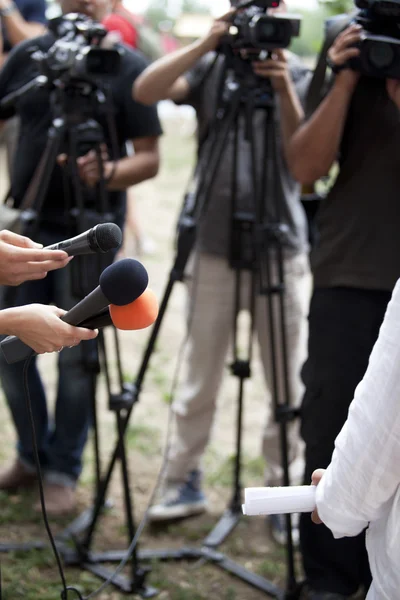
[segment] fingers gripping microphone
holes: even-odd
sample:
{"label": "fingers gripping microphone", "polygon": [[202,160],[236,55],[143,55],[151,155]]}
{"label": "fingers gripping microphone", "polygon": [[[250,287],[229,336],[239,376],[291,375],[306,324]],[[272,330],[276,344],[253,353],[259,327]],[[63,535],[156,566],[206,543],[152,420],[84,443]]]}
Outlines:
{"label": "fingers gripping microphone", "polygon": [[95,253],[105,253],[111,250],[120,248],[122,241],[122,232],[118,225],[111,223],[99,224],[87,231],[77,236],[46,247],[45,249],[56,250],[63,250],[70,256],[85,255]]}
{"label": "fingers gripping microphone", "polygon": [[137,330],[146,328],[153,324],[157,318],[158,314],[158,302],[156,296],[152,290],[147,288],[139,298],[130,304],[119,306],[112,304],[97,315],[81,323],[80,326],[90,329],[98,329],[113,325],[120,330]]}
{"label": "fingers gripping microphone", "polygon": [[[148,284],[148,275],[146,270],[140,262],[132,259],[124,259],[107,267],[100,276],[99,286],[63,316],[62,320],[71,325],[77,326],[104,310],[110,304],[120,307],[132,302],[142,295]],[[32,353],[32,349],[15,336],[9,336],[0,343],[1,348],[8,365],[28,358]]]}

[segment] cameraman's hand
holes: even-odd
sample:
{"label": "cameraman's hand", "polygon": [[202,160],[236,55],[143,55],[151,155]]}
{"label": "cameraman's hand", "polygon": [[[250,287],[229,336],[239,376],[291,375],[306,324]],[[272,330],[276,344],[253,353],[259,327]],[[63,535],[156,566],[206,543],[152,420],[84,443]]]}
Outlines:
{"label": "cameraman's hand", "polygon": [[386,86],[387,92],[392,101],[396,104],[399,110],[400,110],[400,80],[388,79],[386,82]]}
{"label": "cameraman's hand", "polygon": [[32,304],[1,311],[1,317],[6,320],[6,326],[2,326],[2,332],[11,335],[15,335],[31,348],[38,354],[50,352],[58,351],[64,347],[72,347],[77,345],[80,341],[93,339],[98,335],[98,331],[93,331],[85,328],[75,327],[63,322],[61,318],[66,312],[54,306],[47,306],[39,304]]}
{"label": "cameraman's hand", "polygon": [[65,267],[69,263],[72,258],[65,252],[57,250],[44,250],[42,245],[34,242],[28,238],[14,233],[4,229],[0,233],[0,285],[17,286],[25,281],[43,279],[49,271]]}
{"label": "cameraman's hand", "polygon": [[[94,149],[77,159],[77,164],[79,176],[83,183],[84,183],[89,187],[94,187],[101,180],[101,171],[98,158],[95,150]],[[101,161],[103,165],[104,177],[107,180],[108,175],[110,174],[113,167],[113,163],[109,161],[109,156],[107,148],[105,144],[101,144]],[[60,154],[57,159],[58,164],[63,167],[67,165],[68,161],[68,158],[66,154]]]}
{"label": "cameraman's hand", "polygon": [[[312,485],[313,485],[317,486],[321,480],[325,472],[325,469],[318,469],[313,472],[312,477]],[[311,517],[313,522],[316,524],[322,524],[322,521],[319,516],[316,508],[313,512]]]}
{"label": "cameraman's hand", "polygon": [[[354,24],[347,28],[340,34],[338,36],[328,52],[328,57],[332,64],[339,67],[345,65],[350,59],[359,55],[360,51],[359,49],[354,47],[354,45],[361,40],[362,27],[358,24]],[[349,91],[353,92],[360,78],[360,74],[349,68],[345,68],[337,74],[336,77],[335,84],[342,85]]]}
{"label": "cameraman's hand", "polygon": [[[82,156],[77,159],[77,163],[80,179],[89,187],[95,187],[101,178],[101,167],[97,156],[95,150],[90,150],[86,155]],[[104,172],[104,178],[107,179],[109,173],[111,172],[112,164],[109,160],[108,150],[105,144],[101,144],[101,156]]]}
{"label": "cameraman's hand", "polygon": [[232,16],[235,11],[231,9],[229,12],[214,21],[212,26],[209,32],[201,42],[202,46],[206,52],[215,50],[218,46],[220,42],[221,38],[229,32],[230,24]]}
{"label": "cameraman's hand", "polygon": [[256,75],[262,78],[269,78],[275,91],[278,93],[285,93],[288,89],[291,82],[291,78],[287,60],[284,52],[282,49],[278,49],[273,52],[272,57],[262,61],[253,61],[253,70]]}

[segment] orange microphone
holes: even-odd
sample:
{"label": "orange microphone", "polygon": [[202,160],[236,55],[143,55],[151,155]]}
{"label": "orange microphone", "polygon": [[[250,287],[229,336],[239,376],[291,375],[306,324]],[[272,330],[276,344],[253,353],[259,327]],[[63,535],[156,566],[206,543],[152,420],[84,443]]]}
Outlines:
{"label": "orange microphone", "polygon": [[80,327],[85,327],[89,329],[97,329],[112,325],[121,330],[137,330],[146,328],[153,324],[157,318],[159,309],[157,297],[152,290],[147,288],[136,300],[123,306],[119,306],[111,304],[105,309],[93,317],[79,324]]}

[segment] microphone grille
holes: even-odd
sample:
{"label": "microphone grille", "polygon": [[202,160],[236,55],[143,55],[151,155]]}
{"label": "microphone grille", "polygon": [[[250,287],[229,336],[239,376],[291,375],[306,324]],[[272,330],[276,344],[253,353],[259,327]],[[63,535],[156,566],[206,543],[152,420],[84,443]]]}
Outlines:
{"label": "microphone grille", "polygon": [[128,304],[136,300],[144,292],[148,285],[148,275],[144,266],[138,261],[133,259],[127,258],[112,264],[103,271],[100,277],[99,284],[102,292],[110,304],[121,306]]}
{"label": "microphone grille", "polygon": [[122,242],[122,232],[118,225],[114,223],[106,223],[97,225],[95,232],[97,245],[102,252],[106,252],[113,249],[117,249],[121,246]]}

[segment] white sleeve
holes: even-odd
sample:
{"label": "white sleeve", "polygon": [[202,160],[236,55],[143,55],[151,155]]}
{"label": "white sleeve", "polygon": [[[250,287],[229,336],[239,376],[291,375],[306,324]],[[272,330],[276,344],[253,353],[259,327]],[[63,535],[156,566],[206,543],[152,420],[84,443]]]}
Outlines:
{"label": "white sleeve", "polygon": [[400,482],[400,283],[400,279],[396,285],[381,328],[378,339],[371,354],[366,374],[356,390],[354,399],[350,407],[348,418],[336,441],[332,461],[318,486],[316,499],[319,516],[336,537],[353,536],[361,532],[368,524],[381,516],[384,507],[396,491]]}

